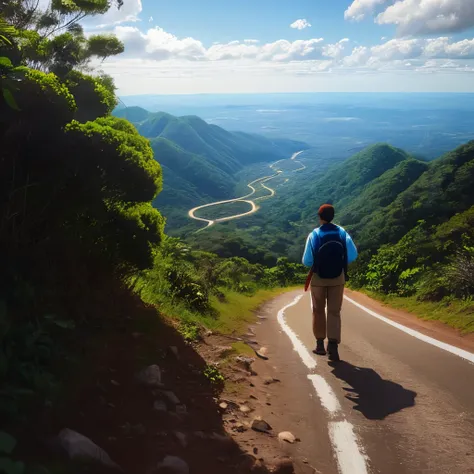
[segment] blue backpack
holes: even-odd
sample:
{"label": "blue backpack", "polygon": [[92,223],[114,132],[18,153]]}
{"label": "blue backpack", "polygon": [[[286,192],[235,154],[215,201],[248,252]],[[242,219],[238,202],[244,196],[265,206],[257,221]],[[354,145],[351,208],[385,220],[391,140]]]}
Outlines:
{"label": "blue backpack", "polygon": [[313,272],[317,274],[320,278],[331,279],[339,277],[344,270],[346,280],[348,279],[347,270],[347,257],[346,234],[344,230],[333,224],[325,224],[316,230],[316,237],[319,244],[317,253],[312,247],[313,257]]}

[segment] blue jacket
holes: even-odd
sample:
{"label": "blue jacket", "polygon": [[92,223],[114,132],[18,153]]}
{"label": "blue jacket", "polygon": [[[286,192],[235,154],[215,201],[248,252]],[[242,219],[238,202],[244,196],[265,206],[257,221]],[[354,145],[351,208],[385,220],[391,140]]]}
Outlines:
{"label": "blue jacket", "polygon": [[[327,229],[325,225],[322,226],[313,230],[309,235],[307,239],[302,261],[303,264],[308,267],[313,267],[313,250],[316,255],[319,248],[319,235],[334,231]],[[358,252],[356,247],[352,239],[348,233],[341,227],[337,226],[339,229],[339,233],[341,233],[341,236],[345,234],[346,238],[347,253],[348,263],[352,262],[358,257]]]}

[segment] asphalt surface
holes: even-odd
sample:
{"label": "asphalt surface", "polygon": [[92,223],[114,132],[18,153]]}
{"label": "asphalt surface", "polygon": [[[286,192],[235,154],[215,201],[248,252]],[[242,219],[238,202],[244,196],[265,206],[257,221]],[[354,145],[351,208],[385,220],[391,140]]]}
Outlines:
{"label": "asphalt surface", "polygon": [[[247,184],[247,185],[251,190],[251,192],[244,196],[227,200],[219,201],[198,206],[188,211],[188,216],[195,220],[207,223],[207,226],[199,230],[201,230],[214,225],[217,223],[224,222],[244,217],[252,214],[260,210],[255,201],[259,201],[271,198],[276,194],[275,190],[263,184],[279,176],[284,171],[278,170],[272,175],[259,178]],[[250,205],[251,209],[247,212],[216,219],[209,219],[202,217],[198,217],[194,214],[199,210],[225,204],[235,203],[233,202],[244,202]],[[301,167],[292,171],[295,172],[306,170],[306,165],[295,159],[305,150],[294,153],[288,160],[299,164]],[[258,183],[260,186],[271,193],[258,198],[250,199],[257,191],[255,187]],[[274,163],[269,166],[272,171],[275,171],[274,166],[283,161],[287,161],[287,159],[283,159]]]}
{"label": "asphalt surface", "polygon": [[[344,301],[342,316],[343,335],[340,347],[341,363],[330,363],[327,358],[313,355],[314,339],[312,335],[310,297],[301,291],[292,293],[278,299],[265,311],[268,319],[258,331],[278,356],[281,372],[285,372],[285,363],[292,367],[294,385],[289,391],[293,401],[284,416],[293,416],[306,410],[313,418],[304,420],[304,444],[295,455],[307,456],[315,472],[353,474],[366,473],[444,473],[461,474],[474,473],[474,366],[471,362],[412,336],[380,320],[348,301]],[[286,330],[278,319],[278,311],[292,303],[298,295],[301,299],[283,312]],[[316,367],[309,367],[300,356],[306,350],[316,362]],[[303,377],[301,373],[318,376],[319,389]],[[348,428],[346,434],[339,432],[339,439],[332,431],[336,428]],[[298,341],[288,339],[288,332],[293,332]],[[287,364],[282,357],[282,351],[287,351]],[[348,439],[352,431],[355,439]]]}

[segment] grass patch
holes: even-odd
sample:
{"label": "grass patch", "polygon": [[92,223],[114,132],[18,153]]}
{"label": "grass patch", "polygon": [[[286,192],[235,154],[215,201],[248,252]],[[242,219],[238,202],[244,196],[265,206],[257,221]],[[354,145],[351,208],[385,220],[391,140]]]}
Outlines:
{"label": "grass patch", "polygon": [[416,297],[402,297],[391,295],[386,295],[365,290],[363,290],[363,293],[394,308],[408,311],[423,320],[430,320],[439,321],[451,327],[459,330],[464,334],[474,333],[474,300],[444,300],[440,302],[425,302],[417,300]]}
{"label": "grass patch", "polygon": [[216,310],[217,318],[212,321],[210,329],[217,331],[223,334],[244,333],[247,329],[248,325],[256,321],[255,311],[265,302],[283,293],[293,290],[297,288],[278,288],[269,290],[259,290],[254,295],[250,296],[226,290],[224,291],[225,297],[225,301],[221,301],[216,297],[212,297],[212,307]]}
{"label": "grass patch", "polygon": [[198,339],[197,327],[203,326],[210,330],[224,334],[241,334],[246,332],[248,325],[256,321],[255,311],[265,302],[281,294],[301,288],[297,287],[281,288],[282,287],[266,290],[259,290],[253,295],[247,295],[226,289],[220,289],[225,297],[210,296],[211,311],[204,313],[190,310],[185,304],[177,299],[173,300],[158,291],[152,293],[144,292],[140,295],[146,303],[155,305],[160,314],[179,322],[178,330],[187,341],[191,342]]}
{"label": "grass patch", "polygon": [[234,354],[239,355],[254,356],[255,353],[253,349],[247,344],[243,342],[239,341],[232,344],[232,349],[234,353]]}

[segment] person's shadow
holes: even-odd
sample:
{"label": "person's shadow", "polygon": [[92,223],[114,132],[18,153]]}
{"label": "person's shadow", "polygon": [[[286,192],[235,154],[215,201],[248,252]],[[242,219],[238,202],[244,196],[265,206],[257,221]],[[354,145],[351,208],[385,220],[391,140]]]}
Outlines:
{"label": "person's shadow", "polygon": [[361,412],[367,418],[373,420],[381,420],[392,414],[415,405],[415,400],[417,393],[389,380],[384,380],[373,369],[357,367],[345,361],[341,361],[336,363],[328,363],[333,368],[332,373],[338,378],[346,382],[352,388],[344,388],[348,393],[345,397],[356,404],[353,409]]}

